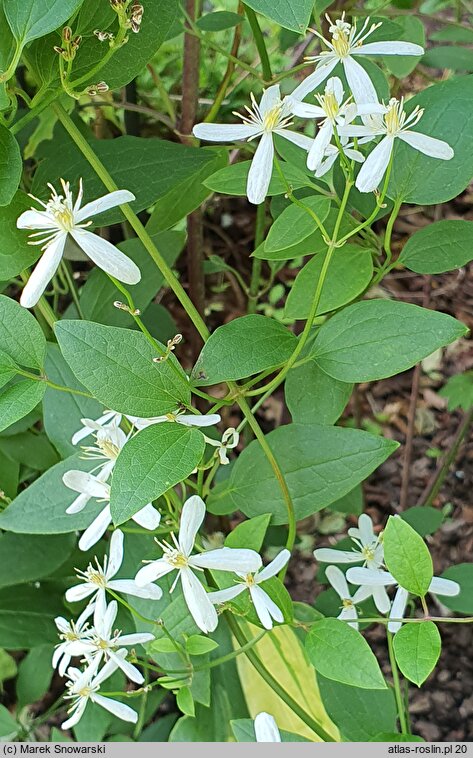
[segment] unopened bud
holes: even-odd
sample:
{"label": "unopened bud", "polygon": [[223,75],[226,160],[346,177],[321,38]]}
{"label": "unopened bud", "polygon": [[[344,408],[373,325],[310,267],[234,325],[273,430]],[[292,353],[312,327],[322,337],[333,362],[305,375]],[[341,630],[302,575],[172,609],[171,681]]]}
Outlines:
{"label": "unopened bud", "polygon": [[114,37],[112,33],[96,29],[95,31],[94,29],[94,34],[98,39],[101,42],[108,41],[106,40],[113,41]]}
{"label": "unopened bud", "polygon": [[138,33],[140,31],[144,10],[143,6],[139,3],[133,3],[130,10],[130,24],[131,28],[134,33]]}
{"label": "unopened bud", "polygon": [[65,56],[66,52],[62,47],[58,46],[54,46],[53,49],[58,55]]}
{"label": "unopened bud", "polygon": [[65,42],[70,42],[72,38],[72,31],[71,27],[67,26],[63,29],[62,33],[62,37]]}
{"label": "unopened bud", "polygon": [[123,303],[120,301],[114,301],[113,305],[118,309],[122,310],[129,313],[134,316],[139,316],[142,312],[138,309],[131,309],[128,305]]}

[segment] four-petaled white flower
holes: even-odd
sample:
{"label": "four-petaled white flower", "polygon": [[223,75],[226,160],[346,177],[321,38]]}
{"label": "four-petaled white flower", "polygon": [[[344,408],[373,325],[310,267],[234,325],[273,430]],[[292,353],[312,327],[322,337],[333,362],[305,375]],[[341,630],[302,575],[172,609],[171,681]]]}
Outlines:
{"label": "four-petaled white flower", "polygon": [[453,158],[455,151],[444,141],[410,129],[420,121],[424,111],[417,106],[413,110],[408,116],[404,110],[404,99],[398,100],[392,97],[387,106],[383,107],[384,112],[383,116],[371,116],[368,123],[364,126],[348,125],[340,128],[340,133],[348,137],[373,138],[380,135],[384,135],[382,139],[367,157],[356,179],[356,187],[361,192],[372,192],[379,186],[390,162],[395,140],[399,139],[415,149],[428,156],[442,160],[449,160]]}
{"label": "four-petaled white flower", "polygon": [[94,626],[79,640],[71,642],[67,652],[74,657],[85,656],[88,665],[84,672],[84,677],[92,679],[103,660],[114,662],[117,668],[121,669],[130,680],[141,685],[145,680],[140,671],[124,657],[123,652],[126,647],[147,643],[155,639],[154,635],[150,633],[136,633],[123,635],[120,631],[113,629],[119,607],[114,599],[109,605],[98,599],[95,606],[94,615]]}
{"label": "four-petaled white flower", "polygon": [[29,309],[37,303],[56,271],[62,259],[68,235],[72,237],[76,243],[93,262],[108,274],[127,284],[135,284],[140,281],[141,273],[135,263],[111,243],[86,229],[92,222],[86,220],[113,207],[135,200],[135,196],[127,190],[121,190],[110,193],[81,207],[83,194],[82,181],[80,179],[78,196],[74,203],[69,183],[61,179],[62,190],[63,194],[59,194],[52,185],[48,185],[52,193],[50,200],[46,203],[33,197],[45,210],[30,209],[21,214],[17,221],[18,229],[39,230],[30,236],[29,244],[42,246],[42,255],[22,293],[20,300],[21,305]]}
{"label": "four-petaled white flower", "polygon": [[241,580],[233,586],[212,593],[208,596],[214,604],[226,602],[233,599],[248,589],[257,615],[264,628],[269,629],[273,628],[273,619],[281,624],[284,620],[283,613],[265,591],[258,585],[276,575],[286,564],[290,557],[290,551],[284,548],[272,562],[255,573],[244,574],[236,571]]}
{"label": "four-petaled white flower", "polygon": [[336,591],[342,601],[342,609],[337,618],[341,620],[350,620],[349,625],[357,630],[359,629],[358,620],[357,603],[362,602],[371,596],[371,588],[367,586],[363,586],[358,589],[352,597],[349,590],[345,576],[341,570],[335,566],[329,566],[326,570],[326,576],[334,590]]}
{"label": "four-petaled white flower", "polygon": [[[348,581],[356,585],[383,586],[396,586],[397,590],[391,608],[389,616],[393,620],[388,625],[388,630],[394,634],[401,626],[403,622],[394,620],[403,618],[408,599],[409,593],[407,590],[400,586],[396,579],[387,571],[364,568],[350,568],[347,573],[347,577]],[[460,585],[454,581],[438,577],[433,577],[428,589],[428,592],[435,595],[452,596],[458,595],[460,591]]]}
{"label": "four-petaled white flower", "polygon": [[52,661],[53,668],[58,668],[59,675],[63,677],[70,664],[72,656],[70,652],[70,647],[71,643],[79,641],[87,634],[88,626],[88,620],[91,614],[90,608],[86,608],[79,617],[76,622],[72,621],[68,622],[64,617],[56,617],[55,622],[60,638],[63,641],[57,645],[53,654]]}
{"label": "four-petaled white flower", "polygon": [[226,547],[203,552],[197,555],[192,554],[197,533],[205,517],[205,504],[199,496],[192,496],[185,503],[182,509],[178,539],[172,534],[174,546],[167,543],[158,543],[163,551],[163,557],[149,562],[137,573],[135,580],[138,586],[144,586],[176,570],[177,575],[170,591],[172,592],[180,578],[185,601],[197,626],[205,633],[214,631],[218,623],[218,616],[209,596],[194,572],[206,569],[236,572],[247,574],[258,570],[261,565],[261,558],[255,551],[246,549],[234,549]]}
{"label": "four-petaled white flower", "polygon": [[221,419],[220,414],[187,414],[181,410],[176,411],[160,416],[147,418],[143,418],[134,416],[126,416],[137,429],[141,430],[155,424],[164,423],[168,422],[181,424],[185,426],[202,427],[212,426],[219,423]]}
{"label": "four-petaled white flower", "polygon": [[273,716],[265,712],[258,713],[254,720],[254,727],[256,742],[281,742],[281,736],[275,720]]}
{"label": "four-petaled white flower", "polygon": [[323,119],[322,123],[309,151],[307,161],[308,168],[315,171],[319,166],[332,139],[334,132],[338,131],[339,127],[348,125],[358,115],[368,115],[383,112],[383,106],[377,103],[355,104],[349,99],[343,103],[344,90],[341,80],[337,77],[333,77],[328,80],[323,95],[317,94],[318,106],[295,100],[291,101],[291,109],[294,114],[302,118]]}
{"label": "four-petaled white flower", "polygon": [[[69,668],[67,674],[69,678],[67,685],[68,694],[63,697],[73,701],[68,711],[70,717],[60,726],[64,731],[76,725],[82,717],[89,701],[98,705],[119,718],[127,722],[136,723],[138,719],[138,713],[127,705],[100,694],[99,690],[102,683],[116,671],[117,665],[114,660],[109,660],[95,677],[90,679],[87,671],[83,672],[75,668]],[[123,650],[118,654],[124,658],[127,650]]]}
{"label": "four-petaled white flower", "polygon": [[248,115],[239,116],[243,121],[242,125],[204,123],[196,125],[193,130],[195,136],[206,141],[229,142],[237,140],[250,140],[261,137],[259,144],[254,155],[248,177],[247,194],[249,201],[255,204],[259,204],[263,202],[267,194],[273,170],[274,147],[273,135],[277,134],[304,149],[309,150],[313,140],[307,136],[296,133],[288,128],[293,123],[289,99],[281,99],[279,85],[273,85],[265,90],[259,105],[252,94],[252,108],[246,107]]}
{"label": "four-petaled white flower", "polygon": [[[78,543],[79,549],[86,551],[96,544],[103,535],[112,521],[110,506],[110,486],[104,482],[88,473],[78,470],[69,470],[63,476],[64,485],[77,492],[87,497],[87,501],[92,497],[108,503],[84,532]],[[149,503],[131,517],[141,527],[152,531],[158,527],[160,520],[160,513]],[[76,504],[80,498],[76,498],[73,511],[71,506],[65,511],[69,514],[80,512],[85,507],[85,503]]]}
{"label": "four-petaled white flower", "polygon": [[162,590],[156,584],[150,584],[140,588],[134,580],[114,579],[122,564],[124,552],[123,548],[124,536],[122,531],[117,529],[113,533],[110,541],[109,556],[105,555],[102,566],[96,558],[96,566],[89,564],[85,571],[78,571],[77,574],[82,583],[69,588],[65,595],[67,602],[76,602],[89,598],[89,605],[84,612],[89,617],[93,611],[96,601],[105,602],[107,588],[112,591],[146,599],[159,600],[162,596]]}
{"label": "four-petaled white flower", "polygon": [[233,428],[228,428],[223,434],[220,441],[210,438],[205,435],[204,436],[206,443],[216,448],[215,454],[218,455],[221,465],[228,465],[230,461],[227,454],[229,450],[236,448],[239,442],[239,433]]}
{"label": "four-petaled white flower", "polygon": [[365,21],[361,29],[357,32],[356,23],[352,24],[345,21],[345,12],[342,17],[334,22],[326,15],[332,40],[328,40],[315,30],[311,30],[329,49],[306,59],[317,64],[314,72],[302,81],[292,93],[291,97],[300,100],[318,87],[332,72],[338,63],[342,64],[346,78],[356,103],[378,102],[375,88],[369,76],[363,67],[355,60],[355,56],[388,55],[410,55],[421,56],[425,52],[422,47],[414,43],[399,41],[379,41],[365,44],[365,41],[382,23],[373,24],[369,27],[369,16]]}

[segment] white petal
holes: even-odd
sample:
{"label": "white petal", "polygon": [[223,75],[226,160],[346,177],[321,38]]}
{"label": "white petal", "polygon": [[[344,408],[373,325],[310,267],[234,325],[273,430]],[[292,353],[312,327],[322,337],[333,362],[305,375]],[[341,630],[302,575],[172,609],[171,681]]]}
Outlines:
{"label": "white petal", "polygon": [[445,596],[456,596],[460,593],[461,587],[457,582],[439,577],[433,577],[428,591],[437,594]]}
{"label": "white petal", "polygon": [[132,516],[132,520],[144,528],[151,531],[157,528],[160,522],[161,516],[159,512],[150,504],[147,504],[145,507]]}
{"label": "white petal", "polygon": [[117,190],[106,195],[85,205],[75,213],[75,222],[80,222],[105,211],[111,208],[131,202],[135,200],[135,195],[127,190]]}
{"label": "white petal", "polygon": [[[399,587],[394,598],[389,617],[393,619],[403,619],[405,611],[409,594],[408,591],[401,587]],[[392,633],[397,632],[402,625],[402,622],[390,622],[388,625],[388,630]]]}
{"label": "white petal", "polygon": [[156,580],[175,570],[173,566],[163,559],[159,559],[146,565],[137,572],[135,579],[135,581],[138,586],[144,588]]}
{"label": "white petal", "polygon": [[193,131],[194,136],[202,140],[220,142],[231,142],[245,140],[259,133],[259,127],[243,124],[220,124],[202,123],[194,126]]}
{"label": "white petal", "polygon": [[29,279],[22,292],[20,299],[20,304],[26,308],[31,308],[36,305],[50,281],[54,275],[61,261],[67,236],[65,233],[59,233],[56,238],[49,243],[35,267]]}
{"label": "white petal", "polygon": [[375,190],[380,185],[388,166],[393,148],[394,140],[391,136],[386,136],[381,141],[373,150],[366,159],[361,168],[356,180],[356,188],[361,192],[367,193]]}
{"label": "white petal", "polygon": [[349,56],[343,59],[343,64],[346,77],[356,103],[378,102],[378,97],[374,86],[369,76],[361,65],[354,59]]}
{"label": "white petal", "polygon": [[209,593],[208,596],[212,603],[217,604],[226,602],[232,600],[240,594],[247,589],[245,584],[240,583],[232,586],[228,588],[213,592]]}
{"label": "white petal", "polygon": [[250,594],[257,614],[260,621],[264,628],[269,629],[273,627],[273,619],[281,624],[284,620],[283,613],[264,590],[256,585],[250,586]]}
{"label": "white petal", "polygon": [[318,561],[328,563],[338,563],[342,564],[349,563],[358,563],[363,561],[364,559],[361,553],[353,551],[345,551],[327,548],[322,548],[314,550],[314,556]]}
{"label": "white petal", "polygon": [[255,717],[254,726],[256,742],[281,742],[280,734],[274,717],[265,712],[261,712]]}
{"label": "white petal", "polygon": [[346,126],[338,129],[339,136],[344,137],[355,137],[360,138],[364,137],[369,138],[364,141],[369,141],[378,136],[385,133],[385,129],[376,129],[369,125],[362,126],[350,124]]}
{"label": "white petal", "polygon": [[198,415],[188,414],[190,415],[185,414],[177,417],[177,422],[188,426],[203,427],[207,427],[212,426],[217,424],[222,420],[219,414]]}
{"label": "white petal", "polygon": [[326,576],[333,588],[335,590],[342,600],[350,599],[351,597],[345,576],[339,568],[335,566],[329,566],[326,570]]}
{"label": "white petal", "polygon": [[[115,672],[118,668],[116,662],[112,660],[108,660],[107,662],[95,677],[93,680],[93,685],[96,686],[101,684]],[[120,655],[121,657],[125,657],[127,653],[126,648],[121,650],[117,651],[117,655]]]}
{"label": "white petal", "polygon": [[358,522],[358,526],[360,533],[361,541],[363,545],[370,545],[376,540],[376,536],[374,533],[373,524],[372,520],[369,515],[364,513],[360,515]]}
{"label": "white petal", "polygon": [[349,148],[345,148],[344,151],[345,155],[351,160],[353,160],[356,162],[363,163],[365,159],[365,157],[359,151]]}
{"label": "white petal", "polygon": [[[315,177],[319,178],[323,176],[331,169],[335,162],[339,154],[337,150],[333,153],[331,152],[327,158],[320,163],[315,173]],[[345,154],[349,157],[349,151],[345,150]]]}
{"label": "white petal", "polygon": [[116,663],[118,668],[120,668],[130,680],[138,684],[142,684],[144,682],[144,678],[140,671],[132,664],[124,658],[123,658],[112,651],[109,651],[109,655],[110,659]]}
{"label": "white petal", "polygon": [[257,579],[257,583],[264,581],[278,574],[281,569],[287,564],[290,558],[291,554],[289,550],[283,549],[270,563],[258,572]]}
{"label": "white petal", "polygon": [[127,284],[137,284],[141,278],[141,272],[137,265],[127,256],[112,244],[106,240],[86,230],[76,230],[71,231],[71,235],[79,246],[97,266],[106,272],[106,273]]}
{"label": "white petal", "polygon": [[319,130],[313,142],[307,158],[307,166],[310,170],[315,171],[324,157],[325,151],[331,140],[333,133],[333,125],[328,119]]}
{"label": "white petal", "polygon": [[374,588],[367,585],[362,585],[357,589],[352,598],[353,604],[357,605],[355,604],[362,602],[370,597],[375,594],[375,591],[384,593],[384,594],[388,600],[388,611],[390,607],[390,602],[385,590],[384,587],[376,587]]}
{"label": "white petal", "polygon": [[55,229],[59,230],[59,228],[50,214],[43,211],[39,211],[35,209],[31,209],[22,213],[17,220],[17,228],[31,230],[36,229],[40,230]]}
{"label": "white petal", "polygon": [[261,138],[252,161],[248,176],[247,187],[247,197],[250,202],[257,205],[262,203],[266,198],[272,174],[274,153],[273,137],[271,133],[264,133]]}
{"label": "white petal", "polygon": [[378,611],[384,614],[388,613],[391,605],[389,597],[384,587],[380,586],[372,586],[371,589],[374,602]]}
{"label": "white petal", "polygon": [[89,473],[78,470],[69,470],[63,476],[63,483],[69,488],[75,491],[90,497],[107,498],[109,494],[109,490],[108,486]]}
{"label": "white petal", "polygon": [[112,519],[109,506],[107,505],[86,530],[81,537],[78,544],[80,550],[86,551],[98,542],[105,532],[112,521]]}
{"label": "white petal", "polygon": [[66,591],[65,596],[67,602],[76,602],[84,599],[92,594],[97,591],[97,586],[86,582],[86,583],[74,586],[70,588]]}
{"label": "white petal", "polygon": [[348,607],[343,608],[337,618],[341,620],[345,621],[347,620],[352,622],[347,624],[358,631],[359,627],[357,622],[358,618],[358,614],[355,606],[353,605]]}
{"label": "white petal", "polygon": [[109,553],[109,560],[106,571],[106,575],[107,579],[111,579],[118,572],[123,560],[123,550],[124,534],[119,528],[113,532],[110,542]]}
{"label": "white petal", "polygon": [[191,557],[188,564],[196,567],[235,572],[243,574],[251,573],[258,570],[262,564],[261,557],[255,551],[247,549],[237,549],[225,547],[223,548],[207,551]]}
{"label": "white petal", "polygon": [[406,131],[399,134],[399,138],[414,148],[426,155],[435,158],[445,160],[451,160],[454,156],[454,151],[446,142],[417,132]]}
{"label": "white petal", "polygon": [[332,58],[327,56],[326,62],[318,65],[314,72],[304,79],[291,94],[291,98],[302,101],[308,94],[312,92],[328,77],[339,61],[337,55]]}
{"label": "white petal", "polygon": [[205,516],[205,504],[199,496],[195,495],[187,499],[183,507],[181,515],[179,535],[178,541],[183,553],[189,556],[193,548],[196,536]]}
{"label": "white petal", "polygon": [[88,495],[84,494],[80,494],[71,504],[66,510],[66,513],[69,515],[81,512],[86,506],[90,499]]}
{"label": "white petal", "polygon": [[151,641],[155,639],[154,635],[150,633],[132,633],[134,634],[122,635],[120,636],[119,641],[120,645],[131,646],[140,644],[144,644]]}
{"label": "white petal", "polygon": [[100,600],[97,598],[94,614],[94,626],[98,632],[100,637],[106,639],[110,639],[113,627],[118,611],[117,600],[112,600],[107,607],[105,600],[102,602],[103,594]]}
{"label": "white petal", "polygon": [[320,106],[300,101],[292,100],[291,98],[291,110],[293,114],[297,116],[302,118],[317,119],[326,118],[326,114],[324,110]]}
{"label": "white petal", "polygon": [[351,55],[407,55],[422,56],[424,53],[424,49],[419,45],[413,43],[400,41],[382,41],[364,44],[352,51]]}
{"label": "white petal", "polygon": [[327,82],[325,90],[327,92],[333,92],[338,105],[341,105],[343,98],[344,92],[342,83],[339,77],[331,77]]}
{"label": "white petal", "polygon": [[134,580],[111,580],[107,586],[114,591],[146,599],[159,600],[163,595],[161,588],[154,584],[149,584],[140,588]]}
{"label": "white petal", "polygon": [[218,617],[215,609],[204,588],[192,571],[188,569],[181,570],[181,579],[184,597],[189,610],[197,626],[205,633],[211,632],[215,630],[218,624]]}
{"label": "white petal", "polygon": [[275,84],[265,89],[259,104],[259,108],[260,112],[263,116],[272,109],[279,104],[281,98],[280,93],[280,88],[279,84]]}
{"label": "white petal", "polygon": [[87,698],[81,698],[72,716],[62,723],[61,728],[64,731],[69,729],[76,725],[79,722],[83,715],[87,704]]}
{"label": "white petal", "polygon": [[397,584],[397,582],[391,574],[386,571],[363,568],[349,568],[346,575],[347,580],[351,583],[359,585],[386,586]]}
{"label": "white petal", "polygon": [[105,697],[97,693],[96,693],[91,696],[91,700],[99,705],[120,719],[132,723],[136,723],[138,719],[138,713],[128,706],[124,704],[107,697]]}

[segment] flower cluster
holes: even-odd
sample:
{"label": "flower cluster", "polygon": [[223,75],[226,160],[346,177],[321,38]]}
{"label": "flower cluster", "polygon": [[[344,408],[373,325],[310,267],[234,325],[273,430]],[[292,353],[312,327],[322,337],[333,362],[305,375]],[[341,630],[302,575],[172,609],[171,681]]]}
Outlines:
{"label": "flower cluster", "polygon": [[[424,113],[416,107],[408,116],[404,109],[404,100],[391,99],[387,104],[379,103],[375,87],[368,74],[355,58],[376,55],[422,55],[424,51],[420,45],[401,41],[364,42],[381,24],[369,24],[369,17],[360,29],[346,21],[343,13],[341,19],[334,22],[327,16],[331,38],[327,40],[314,31],[328,49],[307,60],[316,64],[315,71],[307,77],[287,97],[282,97],[279,85],[273,85],[265,90],[259,104],[252,95],[252,102],[240,125],[201,123],[194,128],[194,135],[201,140],[223,142],[260,139],[248,174],[247,195],[251,203],[261,204],[267,195],[272,174],[275,155],[274,135],[278,135],[308,152],[307,166],[318,177],[322,176],[332,167],[339,154],[350,161],[364,163],[356,179],[356,187],[362,192],[370,192],[377,189],[390,164],[395,139],[398,138],[418,151],[437,159],[450,160],[454,154],[452,149],[446,142],[412,130]],[[315,139],[293,130],[293,117],[312,119],[317,123],[318,131]],[[342,82],[338,77],[328,78],[337,65],[341,64],[351,92],[345,100]],[[383,137],[366,159],[357,148],[379,137]],[[328,79],[324,93],[315,95],[316,104],[306,103],[303,99]],[[362,124],[353,123],[357,117]]]}

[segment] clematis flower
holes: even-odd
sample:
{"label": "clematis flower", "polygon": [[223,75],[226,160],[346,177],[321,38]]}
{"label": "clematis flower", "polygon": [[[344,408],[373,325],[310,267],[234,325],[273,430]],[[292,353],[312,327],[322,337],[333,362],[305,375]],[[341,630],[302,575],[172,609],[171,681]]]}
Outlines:
{"label": "clematis flower", "polygon": [[215,454],[218,455],[221,465],[228,465],[230,461],[227,454],[228,450],[236,448],[239,442],[239,433],[233,428],[229,428],[223,433],[221,441],[210,438],[205,435],[204,436],[206,443],[216,448]]}
{"label": "clematis flower", "polygon": [[119,630],[113,631],[113,626],[115,622],[118,610],[117,602],[113,599],[107,607],[105,602],[98,600],[95,606],[94,617],[94,626],[79,640],[70,643],[69,652],[72,656],[84,656],[89,665],[84,672],[84,676],[93,677],[103,660],[115,662],[116,668],[120,668],[131,681],[140,684],[144,683],[144,678],[139,670],[127,660],[123,653],[126,647],[146,643],[156,639],[152,633],[136,633],[124,635]]}
{"label": "clematis flower", "polygon": [[273,716],[265,712],[258,713],[254,720],[254,727],[256,742],[281,742],[281,736],[275,720]]}
{"label": "clematis flower", "polygon": [[[350,568],[347,573],[347,578],[349,582],[359,585],[366,585],[396,586],[397,590],[391,607],[390,614],[390,619],[399,619],[403,618],[407,604],[409,592],[398,584],[397,580],[388,571],[376,570],[365,568]],[[459,584],[453,581],[439,577],[433,577],[428,589],[428,592],[434,595],[455,596],[459,594],[461,589]],[[388,625],[388,630],[394,634],[402,625],[402,622],[391,621]]]}
{"label": "clematis flower", "polygon": [[220,422],[221,418],[219,414],[187,414],[181,410],[176,410],[175,412],[156,417],[144,418],[133,416],[126,416],[137,429],[141,430],[155,424],[170,422],[178,423],[185,426],[202,427],[212,426]]}
{"label": "clematis flower", "polygon": [[[106,481],[112,472],[119,454],[127,441],[128,437],[122,429],[114,423],[107,426],[102,426],[97,423],[95,429],[92,433],[95,439],[95,445],[82,447],[84,458],[102,461],[94,470],[102,473],[101,477],[102,481]],[[95,423],[89,420],[91,424]]]}
{"label": "clematis flower", "polygon": [[84,439],[100,429],[106,428],[110,426],[114,426],[119,427],[123,417],[123,414],[110,410],[106,410],[102,416],[95,420],[85,418],[81,418],[82,428],[75,432],[71,440],[71,445],[76,445]]}
{"label": "clematis flower", "polygon": [[122,531],[118,529],[113,532],[110,542],[109,556],[105,555],[102,567],[96,557],[96,567],[90,564],[85,571],[78,571],[77,574],[82,583],[69,588],[66,592],[65,597],[67,602],[75,602],[90,598],[86,611],[89,618],[97,602],[105,603],[107,588],[113,591],[146,599],[159,600],[162,596],[162,591],[156,584],[149,584],[143,587],[139,587],[134,580],[118,579],[113,578],[118,572],[122,564],[124,552],[123,548],[124,536]]}
{"label": "clematis flower", "polygon": [[341,620],[345,620],[350,619],[349,625],[358,631],[359,626],[358,623],[357,603],[362,602],[371,596],[371,587],[365,586],[360,587],[352,597],[349,590],[345,576],[341,570],[335,566],[329,566],[326,570],[326,575],[331,585],[341,599],[343,606],[341,611],[337,618]]}
{"label": "clematis flower", "polygon": [[87,607],[79,617],[76,622],[72,621],[68,622],[64,617],[56,617],[54,621],[59,633],[59,636],[62,641],[55,648],[52,659],[52,664],[53,668],[58,668],[59,675],[63,677],[70,664],[72,656],[70,649],[71,643],[79,641],[87,634],[88,626],[88,620],[91,614]]}
{"label": "clematis flower", "polygon": [[401,140],[425,155],[442,160],[450,160],[454,155],[454,151],[445,141],[411,130],[421,119],[424,111],[417,106],[408,116],[404,110],[404,99],[399,100],[392,98],[384,109],[383,117],[372,116],[369,123],[363,126],[349,125],[340,128],[340,133],[348,137],[373,138],[380,135],[384,135],[382,139],[367,157],[357,177],[355,184],[359,192],[372,192],[379,186],[389,164],[396,139]]}
{"label": "clematis flower", "polygon": [[[100,694],[100,685],[116,671],[117,665],[115,661],[109,660],[95,677],[90,679],[87,671],[83,672],[76,668],[69,668],[68,673],[69,681],[67,685],[68,693],[64,698],[73,701],[67,713],[71,716],[60,726],[64,731],[76,725],[82,717],[89,701],[98,705],[122,720],[133,723],[137,722],[139,714],[127,705]],[[118,655],[123,658],[126,654],[126,650],[121,650]]]}
{"label": "clematis flower", "polygon": [[194,572],[206,569],[246,573],[257,571],[261,565],[261,558],[255,551],[246,549],[234,549],[226,547],[202,552],[196,556],[192,554],[197,533],[205,517],[205,504],[199,496],[192,496],[185,503],[182,510],[178,539],[172,534],[174,545],[158,542],[163,551],[162,557],[153,561],[145,561],[146,565],[138,571],[135,580],[138,586],[144,586],[176,570],[177,575],[170,591],[174,589],[180,579],[186,604],[197,626],[205,633],[214,631],[218,623],[217,613],[208,594]]}
{"label": "clematis flower", "polygon": [[231,587],[210,593],[209,597],[214,604],[226,602],[233,599],[248,589],[257,615],[264,628],[269,629],[273,628],[273,619],[281,624],[284,619],[282,611],[259,585],[277,574],[287,563],[290,557],[290,550],[284,549],[278,554],[274,560],[265,567],[255,573],[247,574],[236,572],[242,581]]}
{"label": "clematis flower", "polygon": [[309,150],[313,140],[310,138],[292,131],[287,127],[292,126],[290,100],[281,98],[279,85],[273,85],[265,90],[259,104],[251,94],[252,108],[246,107],[247,115],[241,116],[235,112],[244,122],[240,125],[203,123],[195,126],[192,132],[196,137],[207,141],[228,142],[261,138],[253,158],[248,177],[247,194],[249,201],[255,204],[259,204],[263,202],[267,194],[272,174],[274,153],[273,135],[277,134],[304,149]]}
{"label": "clematis flower", "polygon": [[341,80],[337,77],[333,77],[328,80],[323,95],[317,94],[318,106],[293,100],[291,107],[293,114],[303,118],[322,119],[321,125],[308,154],[307,165],[310,170],[316,170],[324,158],[325,152],[332,139],[334,133],[341,126],[346,126],[358,115],[367,115],[384,112],[384,107],[378,103],[355,104],[349,99],[343,102],[344,91]]}
{"label": "clematis flower", "polygon": [[[87,501],[93,497],[108,503],[101,512],[84,532],[78,544],[80,550],[86,551],[98,542],[112,522],[112,518],[109,504],[110,496],[110,486],[88,473],[77,470],[70,470],[63,475],[63,483],[71,489],[87,497]],[[157,528],[161,517],[159,512],[149,503],[132,516],[133,521],[144,528],[151,531]],[[70,514],[80,512],[86,505],[76,506],[74,510],[70,507],[65,511]],[[78,499],[73,503],[77,503]]]}
{"label": "clematis flower", "polygon": [[333,23],[330,17],[326,15],[329,24],[330,40],[325,39],[318,31],[311,30],[329,49],[315,56],[309,56],[306,60],[316,63],[315,71],[305,79],[301,83],[292,93],[291,97],[302,101],[307,95],[318,87],[332,72],[338,63],[342,64],[347,81],[356,103],[377,102],[378,98],[375,88],[364,68],[355,60],[355,56],[388,55],[410,55],[423,56],[424,50],[421,46],[409,42],[397,41],[382,41],[371,43],[364,42],[382,23],[373,24],[369,27],[369,16],[365,21],[361,29],[357,31],[356,23],[352,24],[345,21],[345,12],[341,17]]}
{"label": "clematis flower", "polygon": [[49,201],[45,203],[37,198],[33,198],[44,210],[31,209],[21,214],[17,221],[18,229],[40,230],[31,235],[29,244],[42,246],[42,255],[21,295],[20,304],[29,309],[37,303],[56,271],[61,261],[68,236],[72,237],[76,243],[93,262],[108,274],[127,284],[135,284],[140,281],[141,273],[135,263],[111,243],[86,229],[92,222],[86,220],[104,211],[133,200],[135,196],[127,190],[119,190],[106,195],[81,207],[83,192],[82,180],[79,181],[79,192],[75,202],[68,182],[61,179],[62,191],[60,195],[53,186],[49,184],[52,193]]}
{"label": "clematis flower", "polygon": [[[329,144],[325,149],[323,158],[315,171],[315,177],[319,178],[325,175],[332,167],[340,154],[339,148],[335,145]],[[348,141],[348,138],[340,137],[340,141],[344,155],[350,160],[361,163],[364,162],[365,158],[358,150],[354,149],[354,143]]]}

